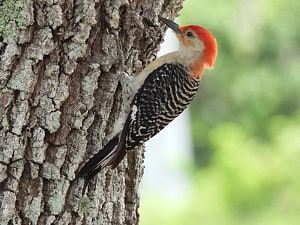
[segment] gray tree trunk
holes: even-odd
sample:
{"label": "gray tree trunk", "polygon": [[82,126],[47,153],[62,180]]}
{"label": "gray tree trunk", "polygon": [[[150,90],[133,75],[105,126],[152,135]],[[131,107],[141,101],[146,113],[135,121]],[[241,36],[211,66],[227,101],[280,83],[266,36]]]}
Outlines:
{"label": "gray tree trunk", "polygon": [[81,191],[83,183],[79,180],[74,180],[76,171],[89,157],[98,152],[107,141],[106,137],[111,131],[114,122],[117,118],[122,98],[121,94],[122,86],[119,81],[124,72],[134,74],[153,59],[163,36],[164,31],[157,19],[157,14],[170,18],[177,16],[182,4],[182,0],[85,0],[81,1],[67,0],[1,0],[0,5],[0,52],[1,56],[0,67],[0,184],[0,224],[126,224],[130,225],[138,224],[138,209],[139,203],[138,186],[143,174],[143,151],[132,152],[116,170],[105,169],[91,182],[87,196],[82,198]]}

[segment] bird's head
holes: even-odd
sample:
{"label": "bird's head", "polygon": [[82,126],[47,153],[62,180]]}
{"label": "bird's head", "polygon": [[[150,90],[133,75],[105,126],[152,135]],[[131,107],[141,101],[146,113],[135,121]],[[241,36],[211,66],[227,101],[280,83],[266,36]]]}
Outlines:
{"label": "bird's head", "polygon": [[174,22],[170,20],[160,17],[160,20],[166,24],[170,28],[174,31],[180,43],[179,56],[182,56],[183,63],[190,67],[191,72],[191,76],[195,78],[200,79],[203,73],[205,68],[213,68],[217,53],[217,43],[215,37],[207,30],[201,26],[193,25],[180,26]]}

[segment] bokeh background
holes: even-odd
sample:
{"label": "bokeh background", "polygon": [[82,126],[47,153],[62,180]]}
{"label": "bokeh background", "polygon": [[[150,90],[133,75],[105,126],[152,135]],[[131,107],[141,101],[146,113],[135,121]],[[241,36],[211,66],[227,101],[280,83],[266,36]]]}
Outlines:
{"label": "bokeh background", "polygon": [[[199,24],[209,29],[217,38],[219,50],[214,70],[205,72],[198,95],[177,127],[171,127],[168,133],[175,132],[181,136],[157,137],[158,145],[146,148],[146,166],[141,191],[141,225],[264,225],[300,224],[300,73],[300,0],[233,0],[229,1],[217,0],[186,0],[177,22],[181,24]],[[175,144],[174,150],[164,146],[168,143]]]}

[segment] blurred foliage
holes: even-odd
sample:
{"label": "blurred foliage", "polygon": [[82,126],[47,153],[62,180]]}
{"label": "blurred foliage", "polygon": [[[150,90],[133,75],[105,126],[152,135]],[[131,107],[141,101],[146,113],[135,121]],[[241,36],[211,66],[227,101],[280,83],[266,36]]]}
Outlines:
{"label": "blurred foliage", "polygon": [[159,225],[220,225],[263,225],[267,224],[278,225],[288,224],[295,225],[300,223],[300,92],[300,0],[270,0],[260,1],[234,0],[225,2],[221,0],[186,0],[180,18],[180,24],[200,24],[210,30],[217,38],[219,50],[214,70],[205,72],[199,92],[191,107],[192,127],[197,167],[190,169],[193,184],[190,194],[184,201],[174,205],[162,202],[156,197],[142,208],[142,225],[154,224]]}

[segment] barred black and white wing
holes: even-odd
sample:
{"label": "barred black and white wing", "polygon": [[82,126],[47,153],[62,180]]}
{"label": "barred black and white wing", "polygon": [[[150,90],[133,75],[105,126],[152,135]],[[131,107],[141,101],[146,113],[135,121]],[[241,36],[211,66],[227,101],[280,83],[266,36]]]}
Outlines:
{"label": "barred black and white wing", "polygon": [[180,64],[164,64],[149,74],[141,88],[138,91],[132,103],[131,110],[123,129],[118,147],[116,156],[113,163],[113,167],[116,167],[123,158],[127,151],[131,150],[148,140],[155,135],[167,125],[183,111],[193,99],[199,87],[200,81],[192,78],[190,78],[188,68]]}

